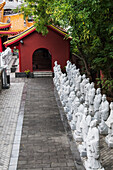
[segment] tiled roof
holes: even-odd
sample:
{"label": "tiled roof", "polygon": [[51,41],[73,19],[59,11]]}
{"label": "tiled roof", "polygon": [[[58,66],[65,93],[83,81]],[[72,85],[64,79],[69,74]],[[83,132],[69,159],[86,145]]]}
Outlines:
{"label": "tiled roof", "polygon": [[13,35],[18,33],[19,32],[11,31],[0,31],[0,34],[4,34],[7,35],[9,34]]}
{"label": "tiled roof", "polygon": [[3,2],[0,2],[0,11],[4,6],[5,4],[5,0],[1,1]]}
{"label": "tiled roof", "polygon": [[[5,42],[4,44],[6,47],[19,41],[23,38],[25,37],[36,30],[37,29],[33,26],[32,26],[23,32],[15,36],[13,36],[13,38]],[[68,35],[66,32],[58,28],[53,25],[51,25],[47,27],[58,33],[64,36]],[[71,38],[70,36],[69,39]]]}
{"label": "tiled roof", "polygon": [[0,29],[2,29],[7,28],[11,26],[11,23],[4,23],[0,22]]}
{"label": "tiled roof", "polygon": [[33,26],[23,32],[15,36],[11,39],[5,42],[4,45],[7,46],[12,44],[20,40],[28,35],[36,30],[37,29]]}

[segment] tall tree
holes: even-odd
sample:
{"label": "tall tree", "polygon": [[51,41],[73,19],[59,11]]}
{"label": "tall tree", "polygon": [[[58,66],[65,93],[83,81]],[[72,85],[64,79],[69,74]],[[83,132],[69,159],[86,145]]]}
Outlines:
{"label": "tall tree", "polygon": [[72,48],[72,53],[74,53],[84,64],[86,72],[89,76],[91,75],[92,71],[97,71],[101,70],[103,71],[105,76],[107,77],[111,77],[112,76],[111,72],[113,67],[113,5],[112,0],[26,0],[25,2],[26,6],[24,5],[21,10],[28,11],[30,12],[26,15],[31,14],[34,18],[36,27],[38,32],[40,32],[44,35],[47,34],[48,30],[47,29],[47,25],[49,25],[53,23],[67,29],[67,30],[72,37],[72,42],[71,40]]}

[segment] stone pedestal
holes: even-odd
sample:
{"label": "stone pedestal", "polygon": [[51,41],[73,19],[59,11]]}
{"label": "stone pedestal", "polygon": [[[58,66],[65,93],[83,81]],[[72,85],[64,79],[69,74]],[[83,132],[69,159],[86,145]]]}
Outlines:
{"label": "stone pedestal", "polygon": [[108,147],[113,148],[113,137],[106,136],[105,139],[105,140],[108,145]]}
{"label": "stone pedestal", "polygon": [[87,152],[84,142],[78,146],[78,149],[80,153],[81,158],[82,157],[87,157]]}
{"label": "stone pedestal", "polygon": [[87,170],[105,170],[101,165],[100,163],[98,168],[93,168],[91,165],[91,163],[88,159],[86,162],[85,160],[85,165],[84,165],[86,169]]}
{"label": "stone pedestal", "polygon": [[76,133],[76,129],[73,133],[73,137],[76,142],[82,142],[83,140],[81,135],[80,137],[80,135]]}

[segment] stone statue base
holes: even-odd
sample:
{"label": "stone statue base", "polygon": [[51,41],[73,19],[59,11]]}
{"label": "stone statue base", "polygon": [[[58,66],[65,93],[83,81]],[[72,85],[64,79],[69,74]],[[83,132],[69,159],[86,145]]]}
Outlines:
{"label": "stone statue base", "polygon": [[108,145],[108,147],[113,148],[113,137],[106,136],[105,139],[105,140]]}
{"label": "stone statue base", "polygon": [[80,151],[80,156],[83,157],[87,157],[87,153],[86,148],[84,145],[85,144],[80,144],[78,147],[79,153]]}
{"label": "stone statue base", "polygon": [[107,135],[108,133],[108,128],[106,124],[105,125],[105,121],[101,120],[103,121],[99,124],[98,129],[99,129],[99,133],[103,135]]}
{"label": "stone statue base", "polygon": [[105,170],[101,165],[98,159],[96,163],[97,165],[98,163],[98,167],[94,166],[96,167],[93,167],[90,160],[86,160],[88,161],[85,161],[85,165],[84,165],[86,169],[87,170]]}
{"label": "stone statue base", "polygon": [[76,131],[73,132],[73,137],[76,142],[82,142],[83,140],[81,136],[77,134],[76,135]]}

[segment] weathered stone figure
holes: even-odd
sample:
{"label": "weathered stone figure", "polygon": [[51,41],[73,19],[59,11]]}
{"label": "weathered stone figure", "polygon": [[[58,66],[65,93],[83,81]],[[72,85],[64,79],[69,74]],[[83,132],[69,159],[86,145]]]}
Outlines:
{"label": "weathered stone figure", "polygon": [[94,83],[92,82],[90,86],[90,88],[88,94],[88,99],[89,101],[88,100],[89,105],[93,105],[94,101],[95,93]]}
{"label": "weathered stone figure", "polygon": [[[75,109],[74,112],[72,116],[72,119],[70,123],[71,128],[73,131],[76,130],[77,116],[76,112],[77,114],[77,108],[75,112]],[[80,104],[79,98],[78,101],[76,97],[76,103],[75,104],[78,109],[78,113],[79,112],[83,113],[84,112],[84,108],[83,104]]]}
{"label": "weathered stone figure", "polygon": [[83,111],[83,107],[79,108],[78,107],[78,112],[75,114],[77,122],[76,120],[76,129],[73,133],[73,136],[76,141],[83,141],[82,136],[82,130],[80,126],[80,124],[82,120],[84,114],[85,108]]}
{"label": "weathered stone figure", "polygon": [[69,60],[67,61],[66,70],[68,79],[72,78],[71,77],[71,69],[72,65],[70,61]]}
{"label": "weathered stone figure", "polygon": [[84,94],[84,87],[86,83],[86,79],[87,81],[86,76],[84,73],[82,76],[82,80],[80,84],[80,90],[81,94]]}
{"label": "weathered stone figure", "polygon": [[111,111],[110,109],[110,115],[107,120],[106,122],[105,122],[108,127],[108,134],[105,139],[106,142],[110,148],[113,148],[113,102],[110,103],[110,107]]}
{"label": "weathered stone figure", "polygon": [[106,142],[110,148],[113,148],[113,122],[111,123],[110,124],[110,125],[108,129],[108,134],[105,139]]}
{"label": "weathered stone figure", "polygon": [[97,88],[96,93],[94,100],[94,113],[98,112],[99,110],[100,105],[101,103],[102,97],[100,88]]}
{"label": "weathered stone figure", "polygon": [[80,129],[81,127],[83,141],[81,145],[79,145],[79,150],[80,154],[82,157],[87,156],[86,145],[87,136],[90,125],[91,120],[91,116],[89,115],[87,114],[89,114],[88,109],[86,106],[84,109],[84,113],[82,119],[80,123]]}
{"label": "weathered stone figure", "polygon": [[105,93],[102,97],[102,101],[99,108],[99,111],[96,112],[94,116],[95,119],[97,119],[99,123],[103,120],[106,121],[108,117],[109,113],[109,104],[107,100],[106,101],[106,97]]}
{"label": "weathered stone figure", "polygon": [[80,87],[81,79],[82,79],[80,74],[79,71],[76,75],[74,85],[75,83],[75,89],[76,93],[78,91],[80,91]]}
{"label": "weathered stone figure", "polygon": [[106,101],[106,96],[105,93],[102,97],[102,102],[99,109],[101,118],[102,119],[105,121],[107,120],[109,113],[109,104],[107,100]]}
{"label": "weathered stone figure", "polygon": [[110,105],[110,114],[106,122],[105,122],[109,128],[112,122],[113,124],[113,102],[111,102]]}
{"label": "weathered stone figure", "polygon": [[94,120],[92,121],[91,122],[90,127],[88,132],[87,139],[87,158],[88,158],[86,162],[85,161],[85,166],[86,170],[98,170],[103,169],[100,163],[99,156],[100,158],[99,147],[99,131],[97,127],[96,128],[97,124],[97,122],[98,121]]}

